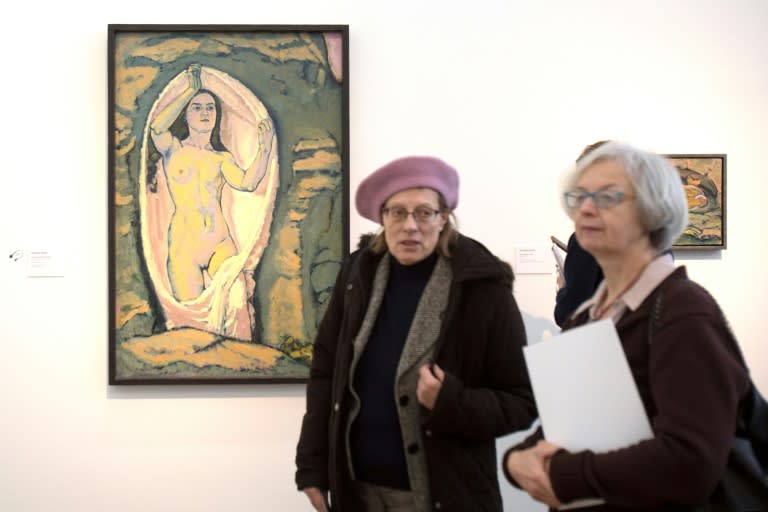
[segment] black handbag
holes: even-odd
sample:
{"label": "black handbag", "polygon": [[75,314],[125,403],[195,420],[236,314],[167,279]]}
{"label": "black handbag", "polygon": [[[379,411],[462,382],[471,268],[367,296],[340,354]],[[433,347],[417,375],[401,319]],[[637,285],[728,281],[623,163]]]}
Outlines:
{"label": "black handbag", "polygon": [[[723,476],[706,503],[693,508],[695,512],[768,512],[768,403],[750,379],[750,387],[748,393],[742,400],[739,406],[736,432],[731,442],[731,448]],[[649,343],[656,329],[663,290],[657,290],[649,324]],[[746,364],[734,334],[721,310],[720,313],[730,338],[745,367]]]}
{"label": "black handbag", "polygon": [[[768,430],[768,405],[755,386],[751,384],[750,391],[740,411],[739,425],[732,441],[729,456],[723,477],[706,503],[697,507],[695,512],[764,512],[768,511],[768,489],[766,453]],[[751,415],[747,410],[752,406]]]}

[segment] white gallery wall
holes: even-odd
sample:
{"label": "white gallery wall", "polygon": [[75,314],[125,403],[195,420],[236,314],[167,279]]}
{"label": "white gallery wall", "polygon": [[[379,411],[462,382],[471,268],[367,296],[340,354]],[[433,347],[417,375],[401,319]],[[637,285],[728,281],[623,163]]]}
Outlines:
{"label": "white gallery wall", "polygon": [[[388,2],[306,0],[274,2],[75,2],[20,3],[3,15],[0,136],[4,146],[0,192],[0,347],[0,511],[15,511],[310,510],[293,485],[293,455],[304,405],[304,385],[165,386],[111,387],[107,385],[107,23],[350,24],[350,182],[352,194],[363,177],[392,158],[414,153],[438,155],[459,168],[462,180],[458,216],[461,229],[512,263],[518,246],[546,245],[551,234],[567,239],[572,226],[558,206],[559,176],[587,143],[606,138],[619,139],[662,153],[727,153],[727,251],[676,254],[677,261],[717,297],[731,321],[759,386],[768,393],[768,338],[764,321],[768,306],[768,237],[764,236],[768,118],[768,6],[766,0],[584,0],[444,2],[392,0]],[[553,333],[554,275],[518,275],[515,292],[533,342]],[[65,273],[62,278],[28,278],[24,264],[30,249],[58,250]],[[537,511],[541,508],[504,483],[506,510]],[[376,228],[351,213],[351,238]],[[520,435],[501,440],[505,447]]]}

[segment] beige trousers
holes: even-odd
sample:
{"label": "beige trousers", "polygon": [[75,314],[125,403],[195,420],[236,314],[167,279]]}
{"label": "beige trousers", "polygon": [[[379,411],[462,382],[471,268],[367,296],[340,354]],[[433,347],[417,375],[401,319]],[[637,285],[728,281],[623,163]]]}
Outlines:
{"label": "beige trousers", "polygon": [[395,489],[357,481],[353,487],[361,507],[360,512],[416,512],[415,502],[413,493],[410,491]]}

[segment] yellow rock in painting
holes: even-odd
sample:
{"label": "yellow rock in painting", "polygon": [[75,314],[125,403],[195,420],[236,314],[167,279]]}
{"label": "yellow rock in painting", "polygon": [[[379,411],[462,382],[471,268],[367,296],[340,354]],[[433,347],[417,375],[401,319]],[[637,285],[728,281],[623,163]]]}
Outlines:
{"label": "yellow rock in painting", "polygon": [[239,371],[246,371],[273,368],[284,354],[278,350],[262,345],[241,342],[222,337],[218,335],[190,328],[184,328],[146,337],[137,337],[123,343],[122,347],[139,360],[155,367],[161,367],[178,362],[183,362],[200,368],[216,366]]}

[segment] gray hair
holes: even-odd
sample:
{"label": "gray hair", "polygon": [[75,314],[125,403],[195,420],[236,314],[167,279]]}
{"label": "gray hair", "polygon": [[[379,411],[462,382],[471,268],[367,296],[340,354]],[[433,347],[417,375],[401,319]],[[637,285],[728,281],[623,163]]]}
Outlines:
{"label": "gray hair", "polygon": [[[587,169],[594,164],[604,161],[614,161],[621,164],[634,190],[638,215],[641,224],[649,234],[652,246],[660,252],[668,250],[688,224],[688,213],[687,202],[681,179],[673,164],[666,158],[657,154],[641,150],[627,144],[615,142],[609,142],[586,154],[563,179],[563,192],[574,190],[578,181]],[[574,212],[565,205],[564,198],[561,193],[562,207],[571,218]]]}

